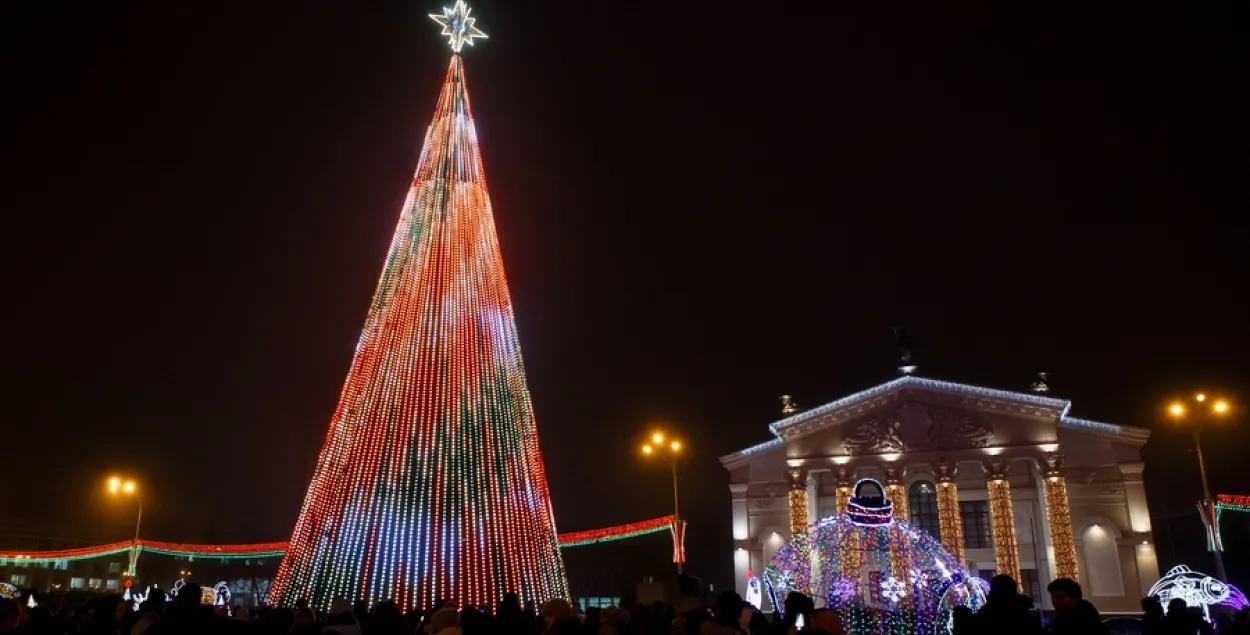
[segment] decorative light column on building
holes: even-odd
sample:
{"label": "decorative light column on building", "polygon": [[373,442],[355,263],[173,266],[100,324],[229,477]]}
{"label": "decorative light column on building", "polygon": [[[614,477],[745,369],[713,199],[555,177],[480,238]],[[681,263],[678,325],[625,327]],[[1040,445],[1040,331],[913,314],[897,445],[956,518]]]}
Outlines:
{"label": "decorative light column on building", "polygon": [[1044,499],[1051,543],[1054,551],[1055,577],[1078,580],[1078,569],[1076,549],[1072,528],[1066,480],[1062,475],[1063,455],[1048,452],[1044,458]]}
{"label": "decorative light column on building", "polygon": [[1010,485],[1007,479],[1008,462],[1003,460],[992,460],[985,465],[993,541],[995,551],[997,574],[1011,576],[1014,580],[1020,581],[1020,571],[1018,547],[1016,537]]}
{"label": "decorative light column on building", "polygon": [[953,478],[955,474],[955,468],[949,465],[945,459],[941,459],[938,464],[936,473],[937,485],[937,503],[939,519],[939,528],[941,541],[948,551],[961,563],[965,562],[965,547],[963,526],[959,502],[958,487]]}
{"label": "decorative light column on building", "polygon": [[789,512],[789,526],[791,539],[800,534],[805,534],[809,525],[808,510],[807,471],[797,467],[791,467],[788,472],[790,480],[790,487],[788,496]]}
{"label": "decorative light column on building", "polygon": [[893,510],[893,516],[898,519],[910,520],[908,505],[908,498],[906,489],[902,482],[903,468],[893,464],[887,464],[884,468],[886,479],[885,491],[887,499],[891,501]]}
{"label": "decorative light column on building", "polygon": [[835,505],[835,513],[839,514],[844,512],[853,494],[852,473],[846,466],[839,466],[834,472],[836,476]]}

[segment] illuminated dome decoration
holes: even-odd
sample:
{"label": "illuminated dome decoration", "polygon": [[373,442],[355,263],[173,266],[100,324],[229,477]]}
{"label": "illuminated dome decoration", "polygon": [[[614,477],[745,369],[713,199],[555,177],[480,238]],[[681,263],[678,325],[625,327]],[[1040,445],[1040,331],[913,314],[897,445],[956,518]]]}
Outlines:
{"label": "illuminated dome decoration", "polygon": [[0,598],[7,599],[15,599],[20,597],[20,593],[14,585],[0,581]]}
{"label": "illuminated dome decoration", "polygon": [[976,612],[986,601],[981,580],[969,575],[958,560],[943,548],[939,540],[908,522],[891,518],[891,503],[884,498],[884,489],[875,480],[865,479],[856,484],[854,497],[848,502],[847,512],[823,520],[810,527],[806,535],[797,535],[779,549],[764,573],[764,583],[774,605],[780,607],[785,595],[794,590],[810,595],[818,606],[839,610],[849,633],[910,634],[933,634],[950,632],[953,609],[964,605]]}
{"label": "illuminated dome decoration", "polygon": [[1209,607],[1228,601],[1233,590],[1230,586],[1213,577],[1192,570],[1183,564],[1171,569],[1149,589],[1148,596],[1158,595],[1161,603],[1165,608],[1172,599],[1182,599],[1189,607],[1202,606],[1204,618],[1210,621]]}

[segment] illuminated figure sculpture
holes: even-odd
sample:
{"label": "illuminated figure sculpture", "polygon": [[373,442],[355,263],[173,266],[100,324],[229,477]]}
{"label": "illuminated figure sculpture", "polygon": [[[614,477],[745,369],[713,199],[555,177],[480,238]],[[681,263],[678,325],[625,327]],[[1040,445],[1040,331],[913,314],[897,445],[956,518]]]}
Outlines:
{"label": "illuminated figure sculpture", "polygon": [[747,594],[744,600],[753,606],[758,610],[762,608],[762,592],[759,578],[748,570],[748,575]]}
{"label": "illuminated figure sculpture", "polygon": [[949,633],[954,608],[962,605],[977,611],[985,601],[982,585],[935,538],[906,521],[895,519],[881,483],[865,478],[856,484],[846,512],[823,520],[810,527],[805,535],[794,536],[779,549],[764,573],[764,584],[774,606],[780,607],[785,594],[795,590],[812,596],[817,605],[840,611],[848,632],[896,635]]}

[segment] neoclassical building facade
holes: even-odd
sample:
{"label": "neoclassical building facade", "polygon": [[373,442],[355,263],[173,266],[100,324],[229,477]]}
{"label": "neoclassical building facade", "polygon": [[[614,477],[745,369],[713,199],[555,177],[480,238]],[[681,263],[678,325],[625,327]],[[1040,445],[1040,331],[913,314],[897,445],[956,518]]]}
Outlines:
{"label": "neoclassical building facade", "polygon": [[884,483],[896,514],[936,536],[973,573],[987,579],[1000,571],[1020,580],[1023,591],[1049,609],[1045,585],[1056,577],[1077,578],[1090,600],[1103,612],[1139,612],[1138,601],[1158,578],[1158,567],[1143,483],[1140,450],[1149,436],[1148,430],[1070,417],[1071,402],[1038,392],[1010,392],[907,375],[808,411],[792,411],[769,427],[775,439],[720,458],[730,475],[735,574],[744,595],[749,571],[762,572],[776,550],[793,533],[844,509],[857,478],[872,477]]}

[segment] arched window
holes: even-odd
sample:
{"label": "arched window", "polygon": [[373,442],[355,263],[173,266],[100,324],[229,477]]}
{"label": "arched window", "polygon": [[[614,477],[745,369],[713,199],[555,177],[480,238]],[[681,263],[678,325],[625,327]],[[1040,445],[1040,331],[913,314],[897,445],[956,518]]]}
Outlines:
{"label": "arched window", "polygon": [[1082,531],[1082,540],[1086,566],[1084,572],[1088,576],[1089,596],[1117,597],[1124,595],[1123,575],[1121,571],[1115,531],[1101,524],[1091,524]]}
{"label": "arched window", "polygon": [[939,537],[939,519],[937,505],[936,489],[932,483],[925,481],[917,481],[910,486],[909,495],[910,520],[913,524],[935,537]]}

